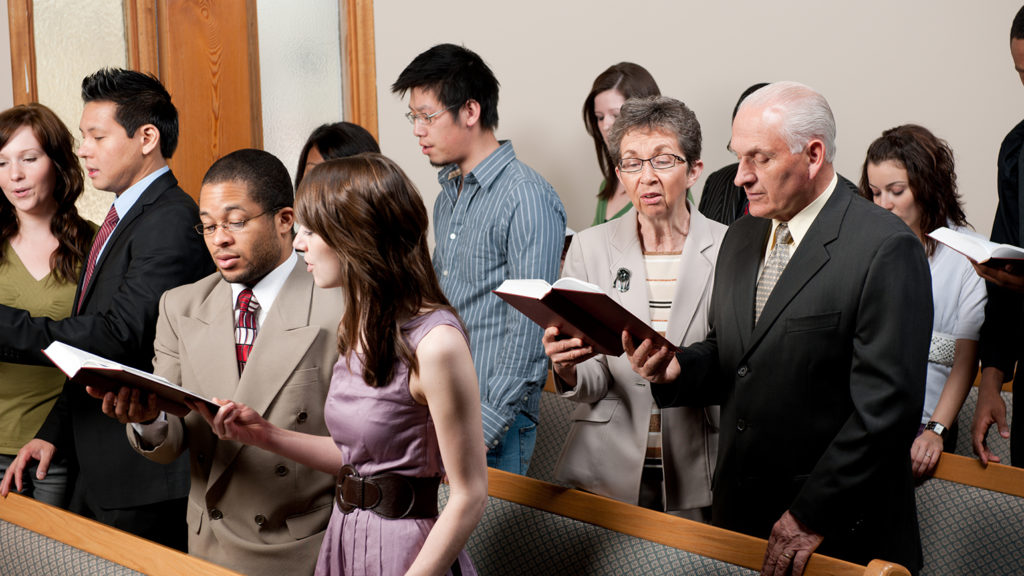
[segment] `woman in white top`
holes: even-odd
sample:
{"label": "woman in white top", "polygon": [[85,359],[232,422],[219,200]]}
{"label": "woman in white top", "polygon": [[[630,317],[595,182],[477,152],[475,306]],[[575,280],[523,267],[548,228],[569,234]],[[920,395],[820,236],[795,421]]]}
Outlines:
{"label": "woman in white top", "polygon": [[971,235],[957,190],[953,154],[947,143],[919,125],[903,125],[885,131],[868,149],[860,184],[861,194],[900,217],[920,238],[926,249],[931,269],[933,292],[933,329],[929,360],[926,394],[920,430],[910,452],[916,477],[927,477],[933,472],[943,450],[952,452],[955,447],[957,416],[976,374],[978,362],[978,342],[987,296],[984,281],[975,273],[968,259],[924,235],[942,225]]}

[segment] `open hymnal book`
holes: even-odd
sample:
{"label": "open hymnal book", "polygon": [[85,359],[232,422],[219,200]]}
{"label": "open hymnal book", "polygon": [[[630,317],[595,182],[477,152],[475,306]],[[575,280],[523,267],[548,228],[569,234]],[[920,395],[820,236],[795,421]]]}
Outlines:
{"label": "open hymnal book", "polygon": [[1000,265],[1006,263],[1000,261],[1019,261],[1024,260],[1024,249],[1012,245],[995,243],[982,238],[955,231],[946,227],[941,227],[931,232],[928,236],[979,263],[986,263]]}
{"label": "open hymnal book", "polygon": [[599,353],[617,357],[624,353],[621,334],[625,330],[633,337],[635,346],[645,339],[651,339],[655,346],[676,350],[675,346],[646,323],[638,318],[612,299],[597,286],[575,278],[565,277],[557,281],[552,285],[541,279],[526,279],[506,280],[493,292],[544,328],[556,326],[562,335],[579,338]]}
{"label": "open hymnal book", "polygon": [[215,413],[219,407],[215,402],[188,391],[159,376],[103,358],[59,341],[54,341],[42,352],[73,382],[105,391],[116,391],[125,386],[138,389],[144,392],[156,394],[158,407],[166,412],[180,416],[186,415],[190,410],[185,404],[185,399],[197,403],[206,403],[210,410]]}

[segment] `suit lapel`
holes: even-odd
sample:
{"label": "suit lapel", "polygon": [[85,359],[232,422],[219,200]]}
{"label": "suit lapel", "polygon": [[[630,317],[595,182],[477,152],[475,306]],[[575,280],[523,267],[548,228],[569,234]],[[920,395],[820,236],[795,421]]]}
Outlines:
{"label": "suit lapel", "polygon": [[187,351],[187,356],[194,365],[192,369],[197,378],[197,388],[200,393],[208,397],[216,397],[223,400],[232,399],[238,384],[238,373],[235,358],[233,305],[230,284],[222,280],[215,285],[193,315],[182,319],[180,340]]}
{"label": "suit lapel", "polygon": [[753,331],[751,347],[756,346],[782,314],[793,299],[831,258],[826,246],[838,237],[840,226],[851,198],[845,191],[837,187],[814,221],[780,277],[766,303],[759,320]]}
{"label": "suit lapel", "polygon": [[[637,225],[636,209],[632,209],[616,220],[616,226],[611,238],[608,275],[611,280],[610,296],[628,310],[633,311],[637,317],[649,325],[651,324],[646,273]],[[623,292],[614,283],[621,269],[629,272],[629,289]]]}
{"label": "suit lapel", "polygon": [[[144,211],[150,205],[166,190],[177,185],[177,180],[169,170],[153,181],[139,197],[124,216],[119,218],[117,225],[107,240],[106,245],[96,262],[93,272],[94,278],[101,273],[105,262],[114,252],[119,241],[122,236],[130,233],[131,225]],[[74,302],[79,302],[85,271],[85,266],[83,266],[79,279]],[[89,295],[97,283],[91,281],[82,299],[82,308],[84,308]]]}
{"label": "suit lapel", "polygon": [[744,235],[732,257],[734,261],[728,264],[734,272],[731,279],[726,281],[732,281],[733,314],[737,324],[736,328],[741,337],[741,345],[746,350],[753,330],[754,302],[758,274],[761,260],[771,228],[771,220],[749,217],[754,219],[751,232]]}
{"label": "suit lapel", "polygon": [[713,270],[713,264],[704,252],[713,246],[713,238],[706,219],[698,211],[690,209],[690,229],[680,259],[674,296],[666,333],[668,340],[676,344],[682,343],[702,301],[702,297]]}
{"label": "suit lapel", "polygon": [[[237,387],[231,399],[248,406],[266,418],[271,404],[315,341],[320,330],[319,326],[309,324],[313,285],[312,277],[299,260],[276,297],[264,323],[260,326],[250,358],[240,379],[236,376]],[[236,442],[221,442],[217,448],[217,456],[211,469],[209,485],[213,486],[222,472],[230,468],[242,445]]]}

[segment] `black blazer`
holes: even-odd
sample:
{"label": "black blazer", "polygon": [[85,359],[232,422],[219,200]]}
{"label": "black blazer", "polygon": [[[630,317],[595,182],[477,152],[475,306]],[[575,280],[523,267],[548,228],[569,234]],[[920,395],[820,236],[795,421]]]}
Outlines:
{"label": "black blazer", "polygon": [[758,271],[771,227],[770,220],[746,216],[736,221],[725,237],[716,268],[709,338],[678,353],[683,372],[679,382],[651,387],[657,401],[662,406],[698,403],[722,403],[720,448],[714,485],[713,523],[764,538],[786,510],[825,539],[819,551],[862,564],[875,557],[897,562],[916,572],[922,565],[909,453],[922,411],[932,319],[930,272],[922,244],[899,218],[868,202],[840,183],[802,240],[768,300],[758,324],[754,326],[753,305]]}
{"label": "black blazer", "polygon": [[[34,318],[24,311],[0,305],[0,359],[11,362],[49,364],[40,351],[56,339],[143,370],[151,371],[159,297],[168,289],[200,279],[213,271],[213,264],[202,238],[191,228],[199,221],[197,204],[180,187],[170,171],[157,178],[119,222],[97,263],[81,309],[65,320],[54,321],[44,317]],[[81,386],[68,383],[37,436],[67,450],[73,445],[80,469],[78,481],[84,482],[91,500],[106,508],[128,508],[186,496],[189,487],[188,462],[182,459],[169,466],[155,464],[134,452],[125,438],[124,425],[102,414],[99,401],[89,397]]]}

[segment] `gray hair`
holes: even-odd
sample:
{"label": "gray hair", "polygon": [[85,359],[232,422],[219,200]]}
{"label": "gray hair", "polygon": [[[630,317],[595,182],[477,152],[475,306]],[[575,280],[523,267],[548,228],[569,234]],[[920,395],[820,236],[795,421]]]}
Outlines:
{"label": "gray hair", "polygon": [[700,125],[693,111],[682,102],[672,98],[661,96],[653,96],[644,98],[633,98],[626,101],[622,106],[618,117],[609,132],[608,139],[609,151],[616,164],[621,158],[621,143],[624,136],[630,131],[636,129],[652,130],[657,129],[673,133],[676,137],[680,148],[689,162],[693,162],[701,158],[702,135]]}
{"label": "gray hair", "polygon": [[739,110],[750,108],[763,108],[780,119],[780,134],[794,154],[801,152],[812,139],[820,139],[824,144],[826,161],[830,163],[834,160],[836,149],[835,143],[836,131],[835,120],[827,100],[817,91],[805,85],[795,82],[786,81],[773,83],[756,91],[745,99],[740,106]]}

